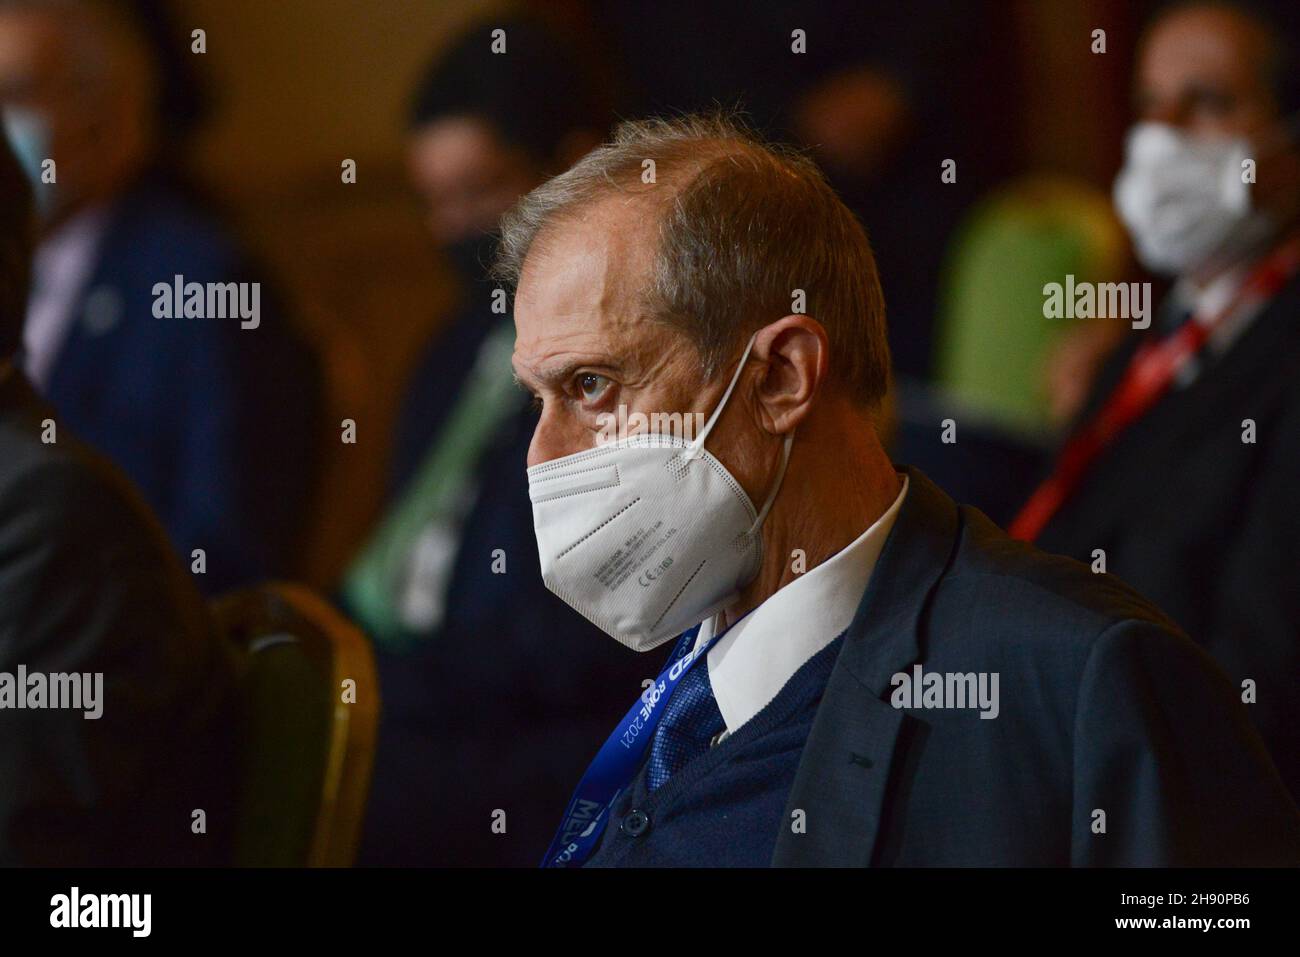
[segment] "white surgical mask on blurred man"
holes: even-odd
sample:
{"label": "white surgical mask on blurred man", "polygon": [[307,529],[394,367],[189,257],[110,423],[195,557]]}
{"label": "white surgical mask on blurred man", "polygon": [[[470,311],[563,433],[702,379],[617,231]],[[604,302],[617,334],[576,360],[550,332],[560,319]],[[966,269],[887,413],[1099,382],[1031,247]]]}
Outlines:
{"label": "white surgical mask on blurred man", "polygon": [[1249,184],[1243,180],[1243,161],[1259,157],[1245,137],[1203,137],[1190,135],[1168,124],[1142,121],[1131,129],[1127,140],[1125,163],[1114,184],[1114,205],[1131,234],[1138,259],[1153,272],[1177,277],[1219,259],[1228,264],[1268,239],[1276,228],[1271,216],[1253,205]]}
{"label": "white surgical mask on blurred man", "polygon": [[643,433],[534,466],[527,470],[543,579],[548,589],[619,642],[636,651],[649,651],[726,607],[757,574],[761,564],[761,527],[781,485],[794,433],[786,434],[779,468],[764,504],[758,510],[729,471],[703,445],[732,393],[755,341],[751,337],[731,382],[702,432],[689,444],[679,435]]}

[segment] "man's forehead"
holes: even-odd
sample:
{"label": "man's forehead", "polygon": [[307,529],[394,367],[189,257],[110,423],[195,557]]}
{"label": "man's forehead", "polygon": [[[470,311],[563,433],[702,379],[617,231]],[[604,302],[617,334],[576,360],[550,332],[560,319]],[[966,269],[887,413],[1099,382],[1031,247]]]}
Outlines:
{"label": "man's forehead", "polygon": [[624,315],[559,314],[548,318],[545,322],[530,324],[517,322],[513,364],[516,376],[526,383],[556,383],[581,366],[600,367],[616,370],[635,364],[647,347],[651,323]]}
{"label": "man's forehead", "polygon": [[633,326],[641,320],[640,301],[653,253],[643,218],[631,213],[626,203],[603,203],[549,227],[533,245],[523,269],[515,301],[515,315],[517,331],[516,355],[540,362],[549,353],[609,345],[634,331]]}
{"label": "man's forehead", "polygon": [[492,131],[484,120],[474,117],[455,116],[440,118],[418,129],[412,136],[410,142],[411,152],[419,157],[422,169],[434,179],[444,179],[463,172],[468,165],[494,159],[498,144]]}
{"label": "man's forehead", "polygon": [[1256,59],[1266,41],[1258,25],[1234,11],[1211,7],[1199,8],[1195,7],[1171,14],[1153,27],[1142,52],[1142,79],[1148,83],[1168,79],[1226,81],[1258,75]]}
{"label": "man's forehead", "polygon": [[609,198],[593,203],[566,214],[544,227],[535,238],[523,266],[520,279],[520,296],[525,299],[558,294],[577,294],[644,282],[645,274],[642,268],[649,264],[653,251],[652,230],[646,218],[646,202],[616,194]]}

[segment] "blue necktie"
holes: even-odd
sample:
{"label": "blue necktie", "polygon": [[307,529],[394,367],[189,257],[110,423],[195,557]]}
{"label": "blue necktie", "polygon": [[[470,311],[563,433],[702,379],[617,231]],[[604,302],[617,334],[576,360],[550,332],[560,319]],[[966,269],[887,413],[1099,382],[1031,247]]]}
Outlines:
{"label": "blue necktie", "polygon": [[[662,718],[651,743],[647,777],[648,788],[653,793],[674,773],[695,757],[707,751],[714,736],[726,728],[713,694],[706,659],[696,661],[680,680],[668,701]],[[686,641],[674,657],[680,658],[693,647],[694,641]]]}

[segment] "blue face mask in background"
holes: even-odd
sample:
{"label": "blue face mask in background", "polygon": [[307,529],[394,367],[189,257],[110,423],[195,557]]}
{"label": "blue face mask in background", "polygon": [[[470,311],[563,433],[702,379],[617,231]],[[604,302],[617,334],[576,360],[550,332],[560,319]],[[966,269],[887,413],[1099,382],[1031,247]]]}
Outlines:
{"label": "blue face mask in background", "polygon": [[50,136],[48,120],[40,112],[14,107],[6,107],[1,114],[5,136],[32,188],[34,200],[38,213],[43,216],[47,214],[53,205],[55,184],[42,182],[43,162],[50,157]]}

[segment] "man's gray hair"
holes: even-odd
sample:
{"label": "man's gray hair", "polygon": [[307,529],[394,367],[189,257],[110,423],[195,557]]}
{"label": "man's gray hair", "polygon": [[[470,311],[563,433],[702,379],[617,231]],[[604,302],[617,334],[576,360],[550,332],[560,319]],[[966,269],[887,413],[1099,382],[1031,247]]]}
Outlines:
{"label": "man's gray hair", "polygon": [[[698,347],[705,375],[713,375],[734,359],[742,343],[757,329],[795,311],[808,313],[825,327],[831,346],[831,371],[857,401],[873,407],[887,391],[889,368],[884,302],[873,255],[863,227],[831,188],[816,165],[795,149],[763,142],[734,118],[721,113],[622,122],[610,141],[525,196],[503,217],[494,277],[512,287],[517,286],[529,251],[554,227],[572,219],[579,210],[614,194],[643,196],[658,222],[657,251],[641,304],[648,317],[680,328]],[[651,168],[654,182],[642,177]]]}

